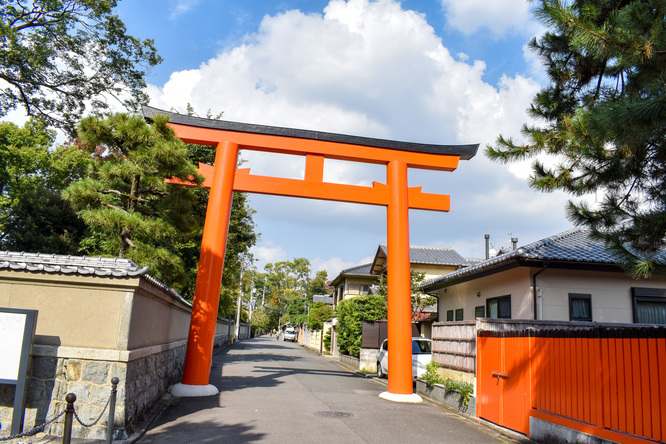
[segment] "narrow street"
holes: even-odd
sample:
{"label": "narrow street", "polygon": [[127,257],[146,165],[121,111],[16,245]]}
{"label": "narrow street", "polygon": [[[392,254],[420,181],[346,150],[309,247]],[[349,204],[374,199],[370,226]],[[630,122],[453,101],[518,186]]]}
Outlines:
{"label": "narrow street", "polygon": [[378,395],[387,389],[386,385],[374,379],[361,376],[344,369],[328,358],[314,354],[295,343],[278,341],[273,336],[245,340],[214,356],[210,382],[220,389],[220,395],[203,398],[174,398],[162,412],[139,442],[143,444],[156,443],[215,443],[219,442],[324,443],[486,443],[515,442],[499,433],[495,429],[468,419],[462,419],[455,413],[426,402],[419,404],[400,404],[381,399]]}

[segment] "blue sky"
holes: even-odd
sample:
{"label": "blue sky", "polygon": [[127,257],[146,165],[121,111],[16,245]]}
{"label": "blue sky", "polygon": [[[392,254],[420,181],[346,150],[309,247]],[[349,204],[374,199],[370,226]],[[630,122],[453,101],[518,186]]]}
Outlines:
{"label": "blue sky", "polygon": [[[544,31],[534,20],[527,0],[402,0],[330,0],[249,0],[244,2],[217,0],[120,0],[117,11],[132,36],[153,38],[164,62],[150,73],[148,91],[153,107],[183,111],[189,102],[200,114],[224,112],[224,120],[300,128],[406,141],[445,144],[481,143],[479,154],[452,173],[410,171],[410,186],[423,186],[423,191],[452,195],[450,213],[410,211],[411,244],[452,246],[466,257],[481,257],[484,253],[484,233],[490,234],[495,248],[508,247],[514,235],[521,245],[571,228],[564,215],[565,195],[536,193],[527,186],[528,163],[505,165],[490,162],[482,151],[501,134],[518,138],[531,99],[546,80],[537,60],[526,48],[528,40]],[[326,268],[331,279],[342,269],[370,261],[380,242],[386,242],[385,208],[253,195],[249,196],[261,239],[254,252],[260,270],[268,262],[307,257],[315,270]],[[324,180],[367,185],[373,180],[385,181],[383,168],[326,162]],[[244,156],[254,173],[302,178],[303,161],[282,156]]]}

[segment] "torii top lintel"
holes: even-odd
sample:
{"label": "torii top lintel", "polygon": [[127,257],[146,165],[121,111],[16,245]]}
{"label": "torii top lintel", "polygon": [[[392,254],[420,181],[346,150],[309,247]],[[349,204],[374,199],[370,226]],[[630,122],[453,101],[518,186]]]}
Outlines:
{"label": "torii top lintel", "polygon": [[[385,184],[373,183],[372,187],[355,186],[323,182],[323,172],[324,158],[385,165],[392,161],[402,161],[410,168],[444,171],[455,171],[460,159],[469,160],[476,154],[479,145],[438,145],[404,142],[297,129],[207,119],[177,114],[146,106],[142,110],[145,118],[149,119],[156,115],[167,115],[176,136],[188,143],[213,146],[218,146],[224,142],[236,143],[239,149],[306,156],[305,180],[289,179],[251,175],[248,169],[237,169],[233,190],[238,191],[379,205],[387,205],[388,191]],[[409,188],[409,207],[415,209],[449,211],[449,196],[422,193],[420,187]],[[210,188],[213,166],[199,164],[199,173],[207,178],[203,185]]]}

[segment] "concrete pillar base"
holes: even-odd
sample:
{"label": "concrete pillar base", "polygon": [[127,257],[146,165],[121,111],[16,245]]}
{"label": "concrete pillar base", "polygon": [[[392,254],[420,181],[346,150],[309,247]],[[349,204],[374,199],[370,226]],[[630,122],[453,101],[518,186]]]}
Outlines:
{"label": "concrete pillar base", "polygon": [[173,396],[180,397],[202,397],[215,395],[219,394],[219,390],[214,386],[210,384],[206,385],[190,385],[179,383],[177,383],[172,386],[170,391]]}
{"label": "concrete pillar base", "polygon": [[412,394],[395,394],[388,392],[384,392],[379,395],[380,398],[395,402],[408,403],[419,403],[423,401],[420,395],[414,393]]}

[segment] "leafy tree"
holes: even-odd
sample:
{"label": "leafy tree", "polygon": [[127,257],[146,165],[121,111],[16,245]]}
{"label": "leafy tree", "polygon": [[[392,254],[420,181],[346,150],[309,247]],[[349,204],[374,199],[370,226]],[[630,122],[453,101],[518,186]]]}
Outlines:
{"label": "leafy tree", "polygon": [[[410,270],[411,294],[411,317],[412,321],[418,321],[424,309],[437,303],[437,298],[426,294],[420,290],[420,286],[423,282],[425,278],[425,273],[414,270]],[[387,296],[387,275],[382,275],[379,280],[377,294],[383,297],[386,302]]]}
{"label": "leafy tree", "polygon": [[577,225],[588,227],[594,237],[602,239],[622,258],[626,270],[634,277],[646,277],[656,272],[664,273],[664,264],[656,254],[665,247],[666,223],[666,94],[664,75],[666,68],[666,0],[626,1],[577,0],[570,2],[559,0],[541,0],[535,14],[551,30],[540,38],[532,40],[530,47],[539,54],[548,71],[551,82],[536,95],[529,112],[540,122],[536,125],[523,127],[525,145],[500,136],[495,147],[488,147],[487,154],[493,159],[505,162],[544,153],[555,156],[559,164],[550,168],[539,161],[534,162],[531,186],[540,191],[563,190],[575,196],[596,193],[604,198],[596,205],[569,202],[567,216]]}
{"label": "leafy tree", "polygon": [[328,330],[327,330],[322,342],[323,342],[325,351],[330,351],[331,347],[331,338],[332,334],[331,333],[331,329],[330,329]]}
{"label": "leafy tree", "polygon": [[53,148],[54,132],[47,130],[43,122],[31,120],[21,127],[8,122],[0,123],[0,161],[5,165],[0,174],[0,246],[8,250],[64,254],[77,254],[79,243],[85,231],[85,224],[78,217],[70,204],[61,198],[60,193],[68,184],[86,175],[90,166],[91,160],[87,154],[76,147],[63,147]]}
{"label": "leafy tree", "polygon": [[139,104],[147,102],[147,97],[143,91],[147,69],[162,62],[151,40],[141,40],[126,34],[125,24],[112,12],[117,0],[4,0],[0,17],[0,79],[4,80],[0,95],[0,116],[22,104],[28,115],[38,117],[73,134],[77,122],[89,107],[92,111],[109,109],[108,99],[116,99],[130,110],[135,110]]}
{"label": "leafy tree", "polygon": [[83,244],[86,253],[130,258],[138,264],[151,266],[151,274],[171,285],[183,282],[185,272],[182,261],[174,252],[174,244],[183,233],[187,234],[197,228],[197,220],[190,216],[195,197],[190,188],[165,183],[165,178],[177,177],[183,180],[194,177],[199,180],[194,165],[187,159],[187,148],[181,140],[174,137],[165,117],[157,116],[150,125],[142,117],[123,114],[116,114],[104,119],[93,117],[84,119],[79,126],[79,135],[82,146],[91,152],[96,160],[94,170],[90,176],[69,186],[64,195],[75,207],[91,231]]}
{"label": "leafy tree", "polygon": [[337,306],[335,310],[335,314],[338,319],[338,323],[336,327],[337,337],[337,342],[341,352],[350,356],[358,357],[360,353],[362,333],[362,322],[386,319],[387,313],[386,301],[384,297],[376,295],[366,295],[351,298],[341,301]]}
{"label": "leafy tree", "polygon": [[323,329],[324,322],[328,322],[333,318],[334,314],[334,310],[331,306],[326,304],[322,302],[318,302],[313,304],[307,317],[307,323],[310,329],[315,330],[319,330]]}
{"label": "leafy tree", "polygon": [[315,295],[325,295],[331,293],[328,285],[327,284],[328,278],[326,270],[321,270],[315,273],[315,277],[308,282],[306,288],[306,293],[310,298]]}
{"label": "leafy tree", "polygon": [[252,327],[257,330],[263,331],[267,331],[272,329],[276,327],[277,323],[271,315],[270,311],[265,307],[259,307],[253,312],[252,319]]}
{"label": "leafy tree", "polygon": [[[289,313],[289,322],[294,325],[306,323],[308,310],[312,304],[312,296],[316,294],[329,293],[326,285],[327,275],[325,270],[318,271],[313,278],[310,261],[305,258],[295,258],[291,261],[283,261],[272,264],[266,264],[265,269],[266,273],[257,275],[257,291],[263,293],[265,289],[269,306],[277,310],[281,316]],[[287,323],[282,319],[281,324]]]}

